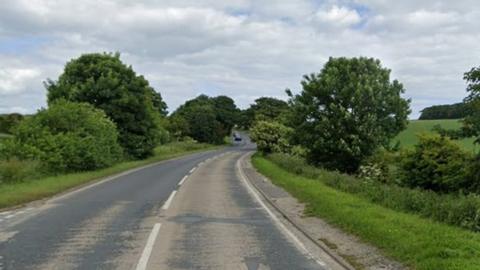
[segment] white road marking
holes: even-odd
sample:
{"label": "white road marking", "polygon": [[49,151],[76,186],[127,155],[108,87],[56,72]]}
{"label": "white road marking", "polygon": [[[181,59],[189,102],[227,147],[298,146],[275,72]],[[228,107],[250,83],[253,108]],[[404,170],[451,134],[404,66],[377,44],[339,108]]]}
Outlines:
{"label": "white road marking", "polygon": [[153,228],[149,236],[145,247],[143,251],[139,261],[136,267],[136,270],[145,270],[147,267],[148,261],[150,257],[156,239],[160,229],[161,225],[160,223],[156,223]]}
{"label": "white road marking", "polygon": [[9,215],[8,215],[3,218],[8,219],[9,219],[15,216],[15,214],[11,214]]}
{"label": "white road marking", "polygon": [[297,246],[299,248],[306,254],[316,261],[316,262],[322,266],[327,266],[324,262],[320,260],[315,258],[308,250],[302,242],[282,223],[278,218],[266,205],[261,199],[257,193],[248,181],[240,166],[240,162],[245,156],[245,154],[242,158],[238,159],[236,164],[240,177],[247,188],[249,192],[257,201],[263,208],[278,227],[282,229],[294,242]]}
{"label": "white road marking", "polygon": [[185,182],[188,177],[188,175],[187,175],[185,176],[184,176],[180,182],[179,181],[178,186],[180,186]]}
{"label": "white road marking", "polygon": [[170,204],[171,204],[174,197],[177,192],[175,189],[170,195],[167,200],[163,205],[162,208],[163,210],[167,210],[170,206]]}
{"label": "white road marking", "polygon": [[195,171],[197,167],[193,167],[189,172],[190,174],[194,172]]}

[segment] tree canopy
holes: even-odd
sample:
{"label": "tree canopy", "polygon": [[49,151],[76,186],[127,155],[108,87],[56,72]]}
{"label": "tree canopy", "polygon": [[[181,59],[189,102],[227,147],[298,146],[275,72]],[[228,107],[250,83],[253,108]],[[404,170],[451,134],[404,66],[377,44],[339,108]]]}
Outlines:
{"label": "tree canopy", "polygon": [[[468,130],[469,134],[475,136],[480,135],[480,67],[476,67],[467,72],[464,74],[464,78],[468,84],[467,87],[468,96],[466,97],[464,101],[467,105],[470,112],[468,116],[464,120],[464,130]],[[476,143],[480,143],[480,138],[477,138]]]}
{"label": "tree canopy", "polygon": [[248,109],[242,111],[239,120],[239,125],[246,128],[250,128],[255,121],[276,121],[281,117],[287,112],[289,108],[288,103],[282,100],[276,98],[270,97],[262,97],[255,100],[253,104],[252,103]]}
{"label": "tree canopy", "polygon": [[356,171],[364,158],[370,156],[380,145],[387,145],[393,137],[406,127],[409,110],[409,100],[405,100],[401,96],[404,91],[403,85],[395,80],[390,82],[390,70],[382,67],[379,60],[368,58],[330,58],[319,74],[306,75],[301,83],[303,88],[300,94],[292,97],[290,101],[293,109],[293,115],[290,125],[295,129],[294,140],[308,150],[307,157],[310,162],[332,169],[349,172]]}
{"label": "tree canopy", "polygon": [[200,142],[213,143],[218,144],[223,143],[224,137],[229,135],[237,120],[239,111],[232,99],[226,96],[220,96],[211,98],[205,95],[200,95],[194,99],[189,100],[179,107],[170,117],[170,131],[178,136],[188,136]]}
{"label": "tree canopy", "polygon": [[421,112],[419,119],[422,120],[445,119],[462,119],[468,115],[468,108],[465,103],[458,103],[447,105],[437,105],[424,108]]}
{"label": "tree canopy", "polygon": [[99,53],[85,54],[67,63],[63,72],[57,81],[50,80],[45,84],[48,92],[48,99],[49,105],[60,99],[76,102],[86,102],[105,111],[108,116],[116,123],[120,135],[119,140],[127,155],[134,158],[143,158],[153,154],[153,150],[159,140],[158,117],[166,114],[166,106],[159,93],[155,92],[143,76],[138,76],[132,68],[121,62],[119,54]]}

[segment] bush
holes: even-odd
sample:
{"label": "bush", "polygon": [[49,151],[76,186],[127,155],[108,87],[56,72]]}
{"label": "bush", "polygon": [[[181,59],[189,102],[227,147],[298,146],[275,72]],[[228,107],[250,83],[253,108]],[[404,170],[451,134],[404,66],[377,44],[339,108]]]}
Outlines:
{"label": "bush", "polygon": [[115,124],[107,118],[104,112],[84,103],[72,103],[64,101],[59,101],[51,105],[49,109],[42,109],[34,116],[22,122],[14,132],[14,138],[5,146],[8,157],[24,160],[34,159],[39,161],[46,170],[57,173],[62,172],[89,170],[106,167],[121,159],[122,153],[117,139],[118,135]]}
{"label": "bush", "polygon": [[467,173],[468,161],[471,157],[456,144],[448,138],[437,135],[421,135],[418,143],[413,150],[407,151],[404,153],[400,167],[400,179],[402,184],[409,187],[418,187],[440,192],[453,192],[470,189],[471,184],[467,177]]}
{"label": "bush", "polygon": [[277,122],[257,121],[251,129],[250,132],[251,139],[256,142],[258,150],[264,153],[272,153],[276,152],[280,153],[282,152],[286,153],[290,151],[291,147],[289,143],[289,138],[294,130],[281,124]]}
{"label": "bush", "polygon": [[475,231],[480,231],[480,196],[476,194],[441,194],[428,190],[416,189],[412,189],[391,184],[386,184],[375,181],[366,181],[347,174],[317,168],[307,164],[306,161],[298,157],[293,157],[287,154],[277,154],[268,155],[268,159],[288,171],[306,177],[318,180],[331,187],[341,191],[357,195],[369,201],[394,210],[416,214],[437,221]]}
{"label": "bush", "polygon": [[23,181],[27,179],[34,179],[39,177],[42,175],[42,171],[38,163],[33,161],[23,161],[16,159],[12,159],[10,160],[0,161],[0,184],[5,184]]}

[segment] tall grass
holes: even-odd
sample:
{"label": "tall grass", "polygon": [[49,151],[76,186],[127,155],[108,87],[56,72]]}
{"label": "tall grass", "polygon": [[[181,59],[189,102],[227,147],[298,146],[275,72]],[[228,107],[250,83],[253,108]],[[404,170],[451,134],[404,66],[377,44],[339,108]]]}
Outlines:
{"label": "tall grass", "polygon": [[378,204],[391,209],[408,213],[413,213],[425,218],[474,231],[480,231],[480,196],[473,194],[466,195],[460,194],[438,194],[432,191],[406,188],[391,184],[385,184],[374,181],[366,181],[353,176],[325,170],[308,165],[303,159],[283,154],[273,154],[266,157],[271,161],[287,171],[305,177],[320,181],[328,186],[344,192],[357,195],[373,203]]}
{"label": "tall grass", "polygon": [[[372,202],[364,197],[343,192],[328,186],[318,179],[313,179],[294,174],[287,171],[269,160],[258,155],[253,157],[253,164],[260,172],[268,177],[276,184],[284,188],[294,196],[307,205],[307,213],[313,216],[317,216],[342,229],[359,237],[363,240],[376,246],[386,254],[414,269],[421,270],[469,270],[480,269],[480,234],[456,227],[450,226],[414,215],[400,212],[384,207]],[[320,173],[318,177],[329,175]],[[340,178],[344,179],[341,175],[333,174]]]}

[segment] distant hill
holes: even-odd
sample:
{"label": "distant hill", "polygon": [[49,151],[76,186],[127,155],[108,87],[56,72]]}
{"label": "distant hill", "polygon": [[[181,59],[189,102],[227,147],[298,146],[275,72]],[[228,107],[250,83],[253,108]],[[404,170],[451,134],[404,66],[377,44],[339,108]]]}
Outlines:
{"label": "distant hill", "polygon": [[437,105],[425,108],[421,112],[421,116],[420,114],[419,120],[423,120],[446,119],[461,119],[467,116],[468,112],[467,107],[464,103],[457,103],[449,105]]}

